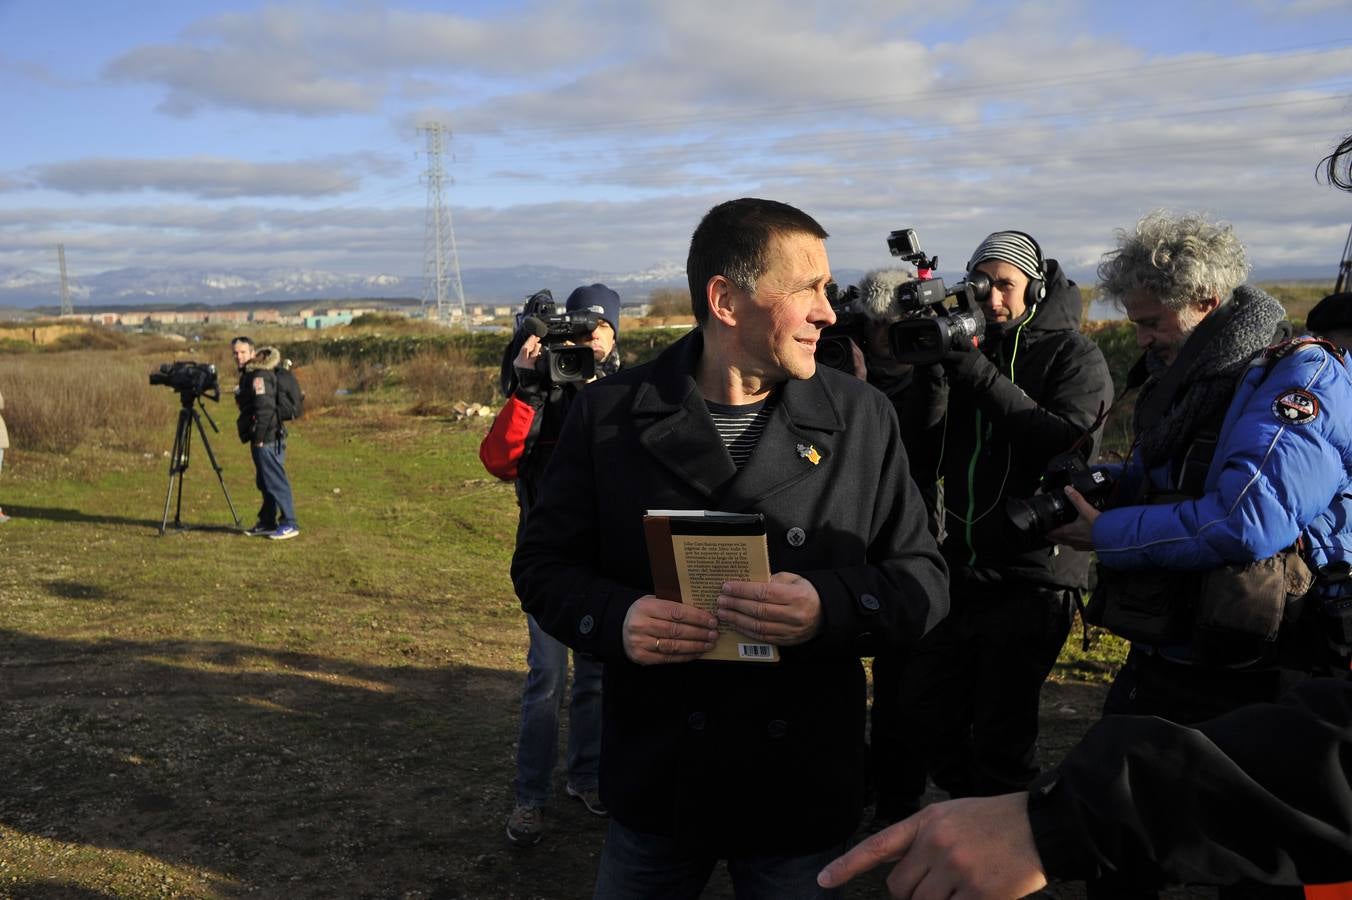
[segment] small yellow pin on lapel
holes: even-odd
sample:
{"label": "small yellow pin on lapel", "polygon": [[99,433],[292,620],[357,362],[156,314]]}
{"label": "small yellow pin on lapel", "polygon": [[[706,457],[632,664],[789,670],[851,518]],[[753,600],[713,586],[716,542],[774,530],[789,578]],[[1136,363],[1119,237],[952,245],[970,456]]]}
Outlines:
{"label": "small yellow pin on lapel", "polygon": [[811,464],[815,465],[819,464],[822,458],[820,453],[814,446],[810,445],[797,444],[796,449],[801,458],[808,460]]}

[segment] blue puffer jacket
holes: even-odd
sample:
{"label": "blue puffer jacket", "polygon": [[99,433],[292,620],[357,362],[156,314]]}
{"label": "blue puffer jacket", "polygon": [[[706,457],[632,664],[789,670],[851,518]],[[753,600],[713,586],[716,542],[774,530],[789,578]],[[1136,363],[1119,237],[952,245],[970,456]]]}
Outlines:
{"label": "blue puffer jacket", "polygon": [[[1303,533],[1308,544],[1307,560],[1316,568],[1352,560],[1352,367],[1321,344],[1302,342],[1269,367],[1261,355],[1243,376],[1227,412],[1201,498],[1169,504],[1124,507],[1103,512],[1093,527],[1093,540],[1101,564],[1118,569],[1201,570],[1266,558],[1291,545]],[[1157,490],[1168,490],[1165,471],[1144,471],[1137,456],[1123,470],[1122,496],[1134,496],[1141,479],[1148,479]]]}

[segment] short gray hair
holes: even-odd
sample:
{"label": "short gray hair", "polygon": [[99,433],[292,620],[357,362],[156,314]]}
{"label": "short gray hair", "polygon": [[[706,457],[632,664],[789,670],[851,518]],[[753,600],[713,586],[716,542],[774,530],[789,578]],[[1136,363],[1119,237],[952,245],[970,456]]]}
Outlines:
{"label": "short gray hair", "polygon": [[1228,223],[1212,221],[1198,213],[1173,214],[1162,209],[1144,216],[1130,233],[1124,229],[1116,231],[1118,248],[1105,254],[1097,269],[1103,293],[1118,300],[1134,291],[1143,291],[1171,310],[1179,310],[1197,301],[1215,297],[1223,304],[1229,300],[1235,289],[1244,283],[1251,268],[1244,247]]}

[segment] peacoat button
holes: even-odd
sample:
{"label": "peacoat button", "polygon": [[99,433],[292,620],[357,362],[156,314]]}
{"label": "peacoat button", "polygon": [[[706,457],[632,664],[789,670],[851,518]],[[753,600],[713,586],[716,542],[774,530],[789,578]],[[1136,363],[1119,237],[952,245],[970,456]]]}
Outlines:
{"label": "peacoat button", "polygon": [[795,526],[789,529],[786,534],[786,539],[789,545],[795,547],[800,547],[806,542],[806,532],[800,527]]}
{"label": "peacoat button", "polygon": [[776,719],[769,722],[767,726],[767,734],[772,739],[781,739],[787,734],[788,728],[788,723],[783,720]]}
{"label": "peacoat button", "polygon": [[702,712],[694,712],[689,715],[687,722],[690,729],[696,731],[703,731],[706,723],[706,715]]}
{"label": "peacoat button", "polygon": [[878,611],[880,607],[880,602],[876,596],[869,593],[865,593],[860,596],[858,601],[861,608],[865,611],[870,613]]}
{"label": "peacoat button", "polygon": [[588,614],[579,621],[578,630],[581,635],[589,635],[594,629],[595,625],[595,621],[592,615]]}

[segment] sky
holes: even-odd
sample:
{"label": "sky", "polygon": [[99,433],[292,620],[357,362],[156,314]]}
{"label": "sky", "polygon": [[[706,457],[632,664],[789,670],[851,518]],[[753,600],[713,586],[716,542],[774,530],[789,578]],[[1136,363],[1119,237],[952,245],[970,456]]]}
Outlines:
{"label": "sky", "polygon": [[1317,163],[1352,126],[1352,0],[917,2],[910,0],[655,0],[337,3],[170,0],[0,0],[0,87],[6,122],[0,142],[0,269],[56,271],[56,244],[64,244],[72,276],[128,267],[219,269],[297,267],[362,275],[419,276],[424,268],[429,191],[427,122],[444,127],[443,191],[462,268],[546,265],[619,273],[684,263],[690,233],[704,212],[722,200],[755,195],[792,203],[822,222],[833,267],[867,269],[888,265],[887,233],[909,226],[945,272],[958,272],[985,233],[1008,227],[1030,232],[1071,271],[1090,273],[1119,230],[1155,208],[1201,211],[1233,223],[1257,268],[1302,266],[1334,276],[1352,218],[1348,197],[1315,180]]}

